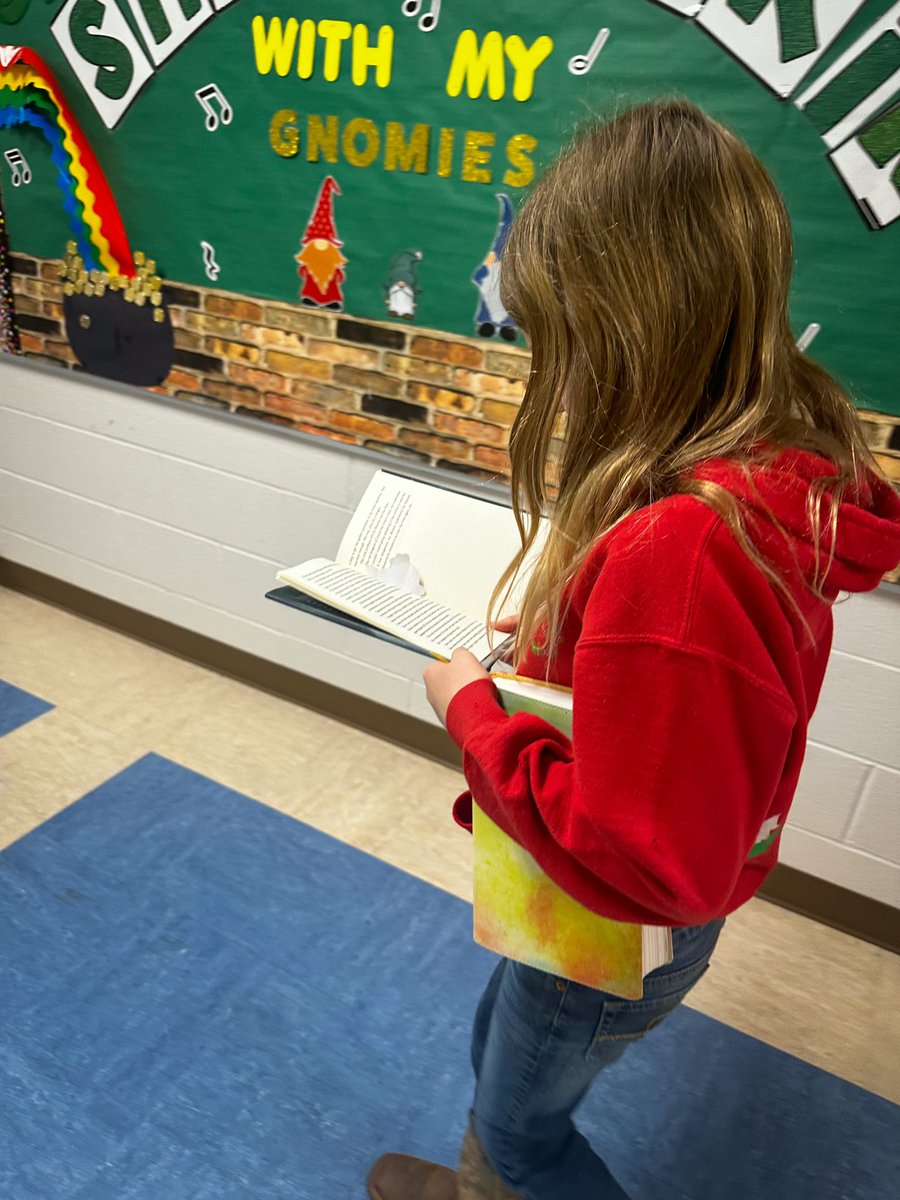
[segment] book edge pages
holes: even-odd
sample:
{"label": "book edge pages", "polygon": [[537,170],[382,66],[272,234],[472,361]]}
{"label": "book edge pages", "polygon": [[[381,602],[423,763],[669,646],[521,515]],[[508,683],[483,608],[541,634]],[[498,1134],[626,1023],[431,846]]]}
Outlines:
{"label": "book edge pages", "polygon": [[565,685],[538,679],[531,677],[519,675],[513,672],[498,672],[494,673],[496,678],[529,685],[544,689],[544,688],[564,693],[568,695],[572,694],[573,689]]}
{"label": "book edge pages", "polygon": [[645,976],[655,970],[672,962],[674,957],[674,953],[672,931],[670,927],[649,925],[642,925],[643,976]]}
{"label": "book edge pages", "polygon": [[503,672],[492,672],[492,678],[501,693],[533,699],[571,713],[573,706],[573,692],[571,688],[560,685]]}
{"label": "book edge pages", "polygon": [[432,657],[426,650],[358,618],[344,610],[340,610],[313,596],[288,585],[265,592],[266,599],[311,617],[333,623],[353,633],[357,633],[417,654]]}
{"label": "book edge pages", "polygon": [[[304,563],[277,573],[276,577],[278,581],[356,618],[373,627],[392,634],[438,658],[448,660],[454,649],[434,642],[424,641],[409,629],[392,622],[375,622],[357,607],[352,607],[331,592],[312,585],[306,580],[290,577],[292,573],[302,567],[307,568],[313,565],[337,565],[367,578],[364,573],[355,568],[334,563],[332,559],[310,559]],[[445,606],[439,605],[447,612],[455,616],[460,615]],[[485,647],[476,647],[476,652],[487,647],[485,634]],[[392,585],[384,584],[388,588]],[[439,603],[431,600],[433,604]]]}
{"label": "book edge pages", "polygon": [[287,586],[293,587],[299,591],[306,590],[290,579],[290,575],[295,572],[312,568],[317,568],[322,565],[340,565],[334,560],[323,557],[317,557],[309,559],[290,567],[284,568],[276,573],[276,579],[280,582]]}

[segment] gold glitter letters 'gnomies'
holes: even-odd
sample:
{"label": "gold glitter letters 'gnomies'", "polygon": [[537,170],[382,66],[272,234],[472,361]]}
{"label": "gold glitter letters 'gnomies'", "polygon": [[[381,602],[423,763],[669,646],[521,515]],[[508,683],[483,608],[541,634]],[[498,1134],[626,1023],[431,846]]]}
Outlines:
{"label": "gold glitter letters 'gnomies'", "polygon": [[302,115],[293,109],[283,108],[273,113],[268,132],[271,149],[282,158],[294,158],[302,153],[307,162],[337,164],[341,158],[356,169],[367,169],[377,165],[388,171],[426,175],[433,172],[440,178],[450,178],[455,170],[463,182],[489,185],[501,180],[507,188],[525,188],[535,175],[533,155],[538,145],[537,139],[528,133],[513,134],[505,143],[506,165],[500,162],[495,132],[436,128],[422,122],[409,126],[397,121],[387,121],[383,128],[367,117],[354,117],[342,126],[338,116],[313,113]]}

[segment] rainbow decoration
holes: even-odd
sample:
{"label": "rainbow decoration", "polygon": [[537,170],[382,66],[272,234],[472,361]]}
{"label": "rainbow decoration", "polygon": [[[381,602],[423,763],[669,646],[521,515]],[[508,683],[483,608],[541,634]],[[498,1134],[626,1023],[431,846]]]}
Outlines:
{"label": "rainbow decoration", "polygon": [[134,276],[136,269],[132,252],[118,209],[104,174],[50,70],[39,55],[28,47],[0,46],[0,128],[19,125],[30,126],[44,134],[51,147],[51,159],[56,169],[64,207],[78,251],[88,268],[106,271],[111,276]]}

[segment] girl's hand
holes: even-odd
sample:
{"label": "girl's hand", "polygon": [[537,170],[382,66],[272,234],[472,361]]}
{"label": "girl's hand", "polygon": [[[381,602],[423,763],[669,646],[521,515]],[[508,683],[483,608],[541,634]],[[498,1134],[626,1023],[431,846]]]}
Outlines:
{"label": "girl's hand", "polygon": [[466,649],[456,649],[450,662],[437,662],[428,667],[423,674],[427,698],[442,724],[446,725],[447,710],[452,699],[466,685],[478,679],[489,679],[490,675],[481,665],[477,658]]}

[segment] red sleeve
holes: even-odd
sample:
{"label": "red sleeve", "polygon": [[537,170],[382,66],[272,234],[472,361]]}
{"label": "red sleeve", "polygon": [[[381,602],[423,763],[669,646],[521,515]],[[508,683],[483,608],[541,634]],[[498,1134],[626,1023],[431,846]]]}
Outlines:
{"label": "red sleeve", "polygon": [[[622,615],[600,595],[591,599],[575,654],[573,736],[571,740],[540,719],[523,713],[507,718],[489,681],[473,682],[455,696],[448,713],[448,730],[462,748],[465,776],[480,807],[535,858],[543,870],[571,895],[595,911],[619,920],[678,925],[702,923],[722,914],[774,796],[797,719],[788,695],[743,662],[729,660],[716,650],[688,645],[684,635],[616,633]],[[729,614],[716,607],[717,636]],[[619,579],[618,598],[630,595],[625,579]]]}

